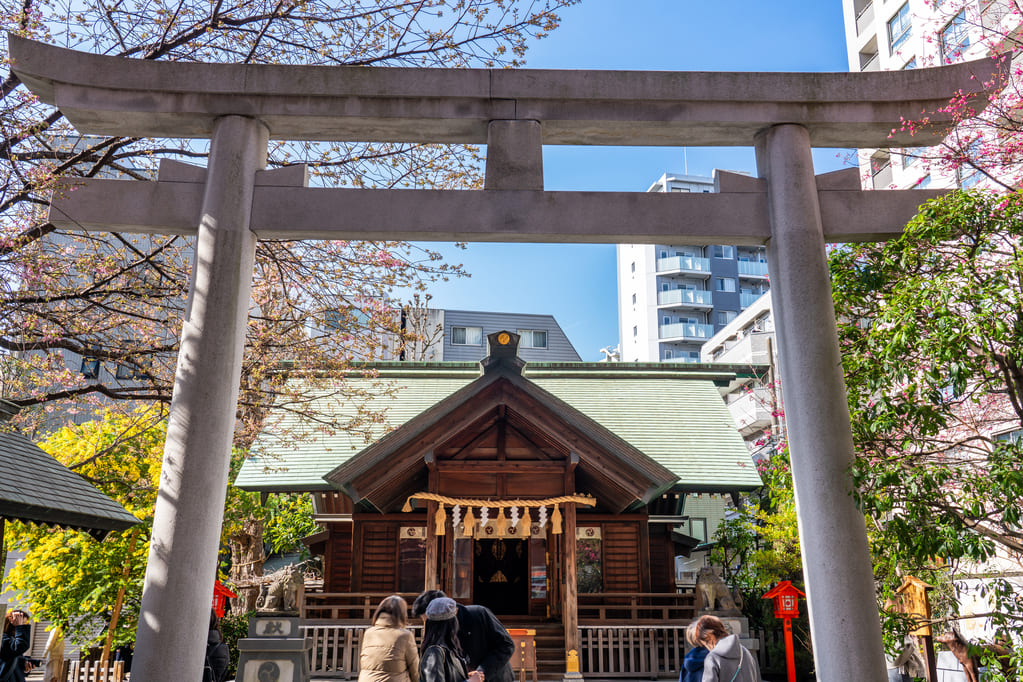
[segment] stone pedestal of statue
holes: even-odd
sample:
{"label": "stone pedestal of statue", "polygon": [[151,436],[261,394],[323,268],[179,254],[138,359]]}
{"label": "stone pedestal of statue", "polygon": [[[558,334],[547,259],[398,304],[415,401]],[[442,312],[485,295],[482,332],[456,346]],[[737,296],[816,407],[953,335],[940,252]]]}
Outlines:
{"label": "stone pedestal of statue", "polygon": [[266,612],[249,618],[249,636],[238,641],[239,659],[236,677],[237,682],[307,682],[311,679],[308,654],[310,645],[299,627],[302,619],[286,615],[276,616]]}

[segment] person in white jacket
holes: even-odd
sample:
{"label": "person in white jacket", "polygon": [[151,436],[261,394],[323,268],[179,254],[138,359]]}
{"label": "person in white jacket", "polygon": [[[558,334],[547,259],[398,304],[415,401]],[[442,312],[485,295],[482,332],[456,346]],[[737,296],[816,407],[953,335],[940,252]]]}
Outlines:
{"label": "person in white jacket", "polygon": [[730,634],[723,622],[715,616],[706,615],[699,618],[696,623],[696,639],[709,650],[704,662],[702,682],[761,682],[759,667],[754,655],[740,643],[737,635]]}
{"label": "person in white jacket", "polygon": [[55,625],[50,632],[43,654],[44,667],[43,678],[44,682],[61,682],[60,673],[64,661],[65,647],[63,632],[60,625]]}

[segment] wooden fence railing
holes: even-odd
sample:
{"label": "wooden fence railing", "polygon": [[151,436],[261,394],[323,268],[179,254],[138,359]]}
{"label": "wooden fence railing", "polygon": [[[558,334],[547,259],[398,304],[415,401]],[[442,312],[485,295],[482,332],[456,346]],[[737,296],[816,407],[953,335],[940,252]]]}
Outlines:
{"label": "wooden fence railing", "polygon": [[59,679],[68,682],[122,682],[126,679],[124,669],[124,661],[116,661],[111,664],[104,665],[100,662],[64,661]]}
{"label": "wooden fence railing", "polygon": [[580,624],[605,624],[609,622],[664,624],[687,624],[696,616],[695,593],[681,593],[582,593],[578,595],[578,616]]}
{"label": "wooden fence railing", "polygon": [[[396,593],[379,593],[373,592],[345,593],[308,592],[304,596],[300,614],[303,618],[312,619],[341,620],[360,620],[368,622],[382,600],[386,597]],[[411,605],[419,593],[398,593]]]}
{"label": "wooden fence railing", "polygon": [[678,678],[685,649],[684,644],[685,625],[667,625],[663,626],[620,626],[608,627],[580,626],[581,653],[580,660],[583,677],[610,678]]}
{"label": "wooden fence railing", "polygon": [[[309,655],[310,671],[313,677],[328,677],[346,679],[353,679],[359,676],[359,654],[361,649],[362,637],[367,625],[360,625],[324,622],[300,626],[305,636],[312,643]],[[418,639],[422,626],[417,622],[410,622],[407,627],[413,631]]]}
{"label": "wooden fence railing", "polygon": [[[600,678],[678,678],[684,651],[684,625],[644,626],[621,626],[608,627],[580,626],[581,647],[580,660],[583,675]],[[311,675],[315,678],[336,678],[348,680],[357,678],[359,671],[359,654],[363,633],[367,626],[335,623],[321,623],[301,626],[311,644],[309,658]],[[413,630],[421,627],[413,624]]]}

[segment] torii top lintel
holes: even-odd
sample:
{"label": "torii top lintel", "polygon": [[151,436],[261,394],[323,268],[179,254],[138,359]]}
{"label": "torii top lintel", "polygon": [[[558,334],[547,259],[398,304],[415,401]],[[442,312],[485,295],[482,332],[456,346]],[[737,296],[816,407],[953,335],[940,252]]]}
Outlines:
{"label": "torii top lintel", "polygon": [[[299,140],[400,141],[486,144],[490,120],[539,121],[544,145],[586,145],[751,146],[756,133],[781,122],[806,126],[813,147],[925,146],[935,143],[931,135],[911,135],[901,130],[901,116],[911,120],[926,111],[937,133],[949,116],[938,112],[957,93],[984,95],[997,80],[998,60],[994,58],[929,69],[859,73],[787,73],[511,70],[210,64],[150,61],[93,55],[7,35],[15,74],[45,102],[57,106],[82,133],[163,137],[210,137],[217,117],[234,114],[258,118],[268,126],[272,138]],[[981,96],[976,108],[983,108],[988,98]]]}

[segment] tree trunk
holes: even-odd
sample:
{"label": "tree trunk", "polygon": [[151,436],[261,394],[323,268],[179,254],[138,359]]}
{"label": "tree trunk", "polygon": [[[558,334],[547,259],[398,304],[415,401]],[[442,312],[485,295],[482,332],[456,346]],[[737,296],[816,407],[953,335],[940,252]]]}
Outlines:
{"label": "tree trunk", "polygon": [[243,522],[241,530],[231,535],[229,539],[232,561],[230,577],[237,589],[238,596],[234,601],[231,613],[238,614],[246,613],[255,609],[260,586],[256,580],[263,575],[263,565],[265,558],[263,551],[263,537],[264,525],[262,519],[250,518]]}

